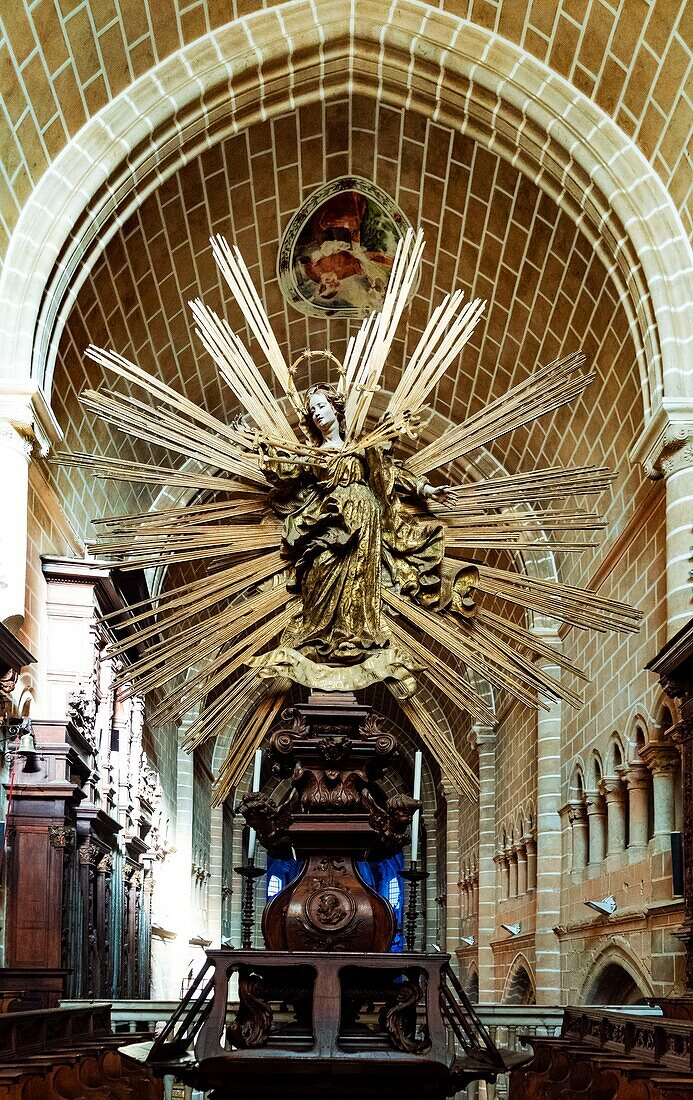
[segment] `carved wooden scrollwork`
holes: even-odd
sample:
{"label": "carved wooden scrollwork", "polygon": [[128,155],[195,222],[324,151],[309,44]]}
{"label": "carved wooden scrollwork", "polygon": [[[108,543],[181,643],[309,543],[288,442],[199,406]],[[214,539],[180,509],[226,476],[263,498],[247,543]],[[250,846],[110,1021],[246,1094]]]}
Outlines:
{"label": "carved wooden scrollwork", "polygon": [[416,1030],[416,1007],[421,997],[420,985],[414,981],[405,981],[398,985],[391,999],[391,1003],[382,1009],[379,1018],[380,1027],[386,1031],[397,1049],[409,1053],[422,1053],[430,1047],[431,1043],[427,1028],[423,1028],[421,1036],[417,1039]]}
{"label": "carved wooden scrollwork", "polygon": [[266,994],[263,980],[259,975],[252,974],[239,976],[239,1007],[235,1020],[226,1028],[226,1039],[230,1045],[243,1049],[262,1047],[266,1044],[273,1020],[273,1012],[269,1003],[264,998]]}

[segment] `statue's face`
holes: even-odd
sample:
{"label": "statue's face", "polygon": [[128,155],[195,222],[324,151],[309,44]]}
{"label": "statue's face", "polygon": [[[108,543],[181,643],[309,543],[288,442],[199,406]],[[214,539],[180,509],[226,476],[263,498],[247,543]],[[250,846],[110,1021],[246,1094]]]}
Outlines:
{"label": "statue's face", "polygon": [[309,407],[313,421],[321,433],[325,435],[337,421],[337,415],[327,395],[322,392],[316,392],[309,397]]}

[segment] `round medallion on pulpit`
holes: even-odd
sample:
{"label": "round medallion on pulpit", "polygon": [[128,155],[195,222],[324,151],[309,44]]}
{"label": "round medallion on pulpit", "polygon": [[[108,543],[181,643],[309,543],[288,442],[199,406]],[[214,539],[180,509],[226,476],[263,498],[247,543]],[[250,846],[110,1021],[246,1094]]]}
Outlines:
{"label": "round medallion on pulpit", "polygon": [[356,905],[351,896],[344,890],[338,887],[319,888],[311,894],[306,901],[305,910],[306,918],[315,929],[321,932],[335,932],[343,930],[354,918],[356,911]]}

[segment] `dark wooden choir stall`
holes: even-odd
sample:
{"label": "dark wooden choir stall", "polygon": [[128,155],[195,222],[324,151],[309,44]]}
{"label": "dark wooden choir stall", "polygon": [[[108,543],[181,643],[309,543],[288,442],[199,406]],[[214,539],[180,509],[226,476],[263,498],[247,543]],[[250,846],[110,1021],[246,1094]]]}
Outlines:
{"label": "dark wooden choir stall", "polygon": [[[271,856],[300,860],[300,873],[265,906],[262,922],[265,949],[250,948],[254,862],[243,867],[245,898],[242,948],[208,949],[206,963],[170,1021],[154,1042],[123,1048],[123,1053],[195,1087],[212,1091],[213,1100],[266,1096],[303,1097],[309,1089],[328,1089],[333,1097],[375,1098],[383,1094],[438,1098],[449,1097],[473,1080],[494,1081],[516,1057],[495,1047],[458,982],[446,953],[391,952],[397,929],[392,906],[365,883],[357,867],[358,860],[380,861],[402,852],[418,802],[402,793],[387,799],[378,781],[397,759],[397,741],[369,707],[359,705],[353,695],[312,693],[307,704],[284,712],[280,726],[273,731],[268,754],[274,774],[289,781],[287,795],[278,803],[257,793],[244,798],[239,809]],[[238,1009],[230,1011],[230,981],[238,976]],[[414,914],[410,910],[407,948],[412,948]]]}

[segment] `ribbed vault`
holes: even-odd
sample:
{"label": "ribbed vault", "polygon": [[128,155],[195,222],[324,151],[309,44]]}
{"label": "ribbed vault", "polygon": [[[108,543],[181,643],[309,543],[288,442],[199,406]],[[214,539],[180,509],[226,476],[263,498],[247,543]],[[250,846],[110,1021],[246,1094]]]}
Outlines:
{"label": "ribbed vault", "polygon": [[598,108],[550,70],[490,31],[409,0],[396,8],[354,5],[348,28],[341,2],[325,0],[309,7],[299,4],[256,14],[198,40],[104,107],[48,170],[25,207],[10,246],[7,269],[14,280],[22,270],[29,278],[18,294],[0,290],[6,306],[6,353],[13,372],[27,368],[48,387],[61,331],[80,283],[119,224],[178,167],[226,136],[274,118],[303,103],[328,101],[353,88],[369,92],[378,103],[420,111],[481,141],[535,180],[579,226],[609,269],[634,331],[646,416],[665,383],[674,396],[682,383],[677,340],[686,319],[679,314],[691,255],[672,204],[645,160]]}

